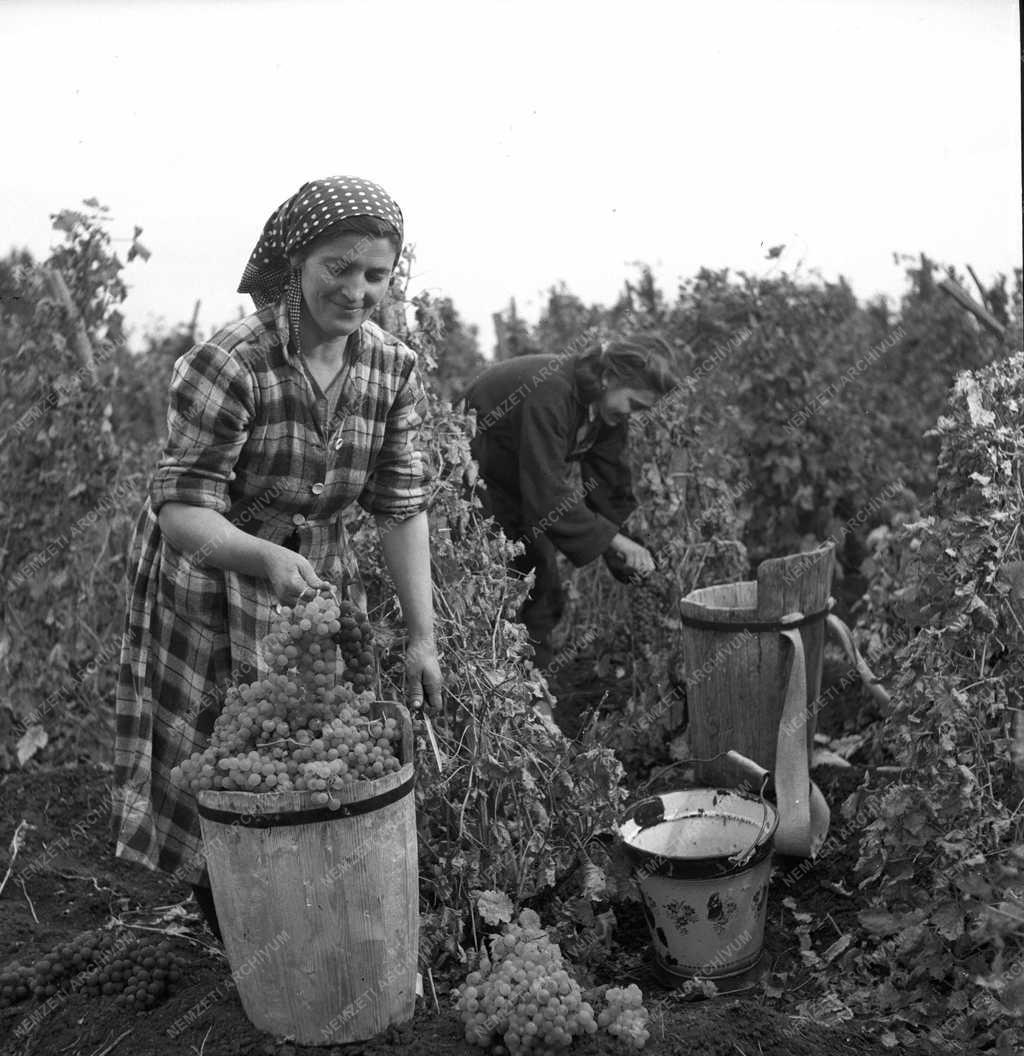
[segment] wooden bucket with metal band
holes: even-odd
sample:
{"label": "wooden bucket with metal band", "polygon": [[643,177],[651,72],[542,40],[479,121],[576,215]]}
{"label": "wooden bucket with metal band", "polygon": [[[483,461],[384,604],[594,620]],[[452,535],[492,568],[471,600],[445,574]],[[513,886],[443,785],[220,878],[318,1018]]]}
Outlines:
{"label": "wooden bucket with metal band", "polygon": [[312,805],[310,792],[258,793],[204,790],[197,797],[205,852],[215,905],[233,975],[245,1013],[257,1029],[307,1045],[325,1045],[365,1040],[414,1015],[418,954],[418,872],[412,729],[408,711],[401,705],[387,704],[381,714],[398,717],[403,729],[399,770],[376,779],[350,782],[336,793],[341,808]]}
{"label": "wooden bucket with metal band", "polygon": [[813,855],[828,829],[828,810],[820,793],[808,778],[816,724],[816,706],[820,693],[826,624],[829,613],[834,544],[828,543],[813,551],[765,561],[759,566],[757,581],[724,584],[693,591],[680,602],[691,754],[696,763],[697,783],[734,788],[750,782],[750,775],[724,754],[731,750],[775,774],[780,826],[774,843],[783,854]]}

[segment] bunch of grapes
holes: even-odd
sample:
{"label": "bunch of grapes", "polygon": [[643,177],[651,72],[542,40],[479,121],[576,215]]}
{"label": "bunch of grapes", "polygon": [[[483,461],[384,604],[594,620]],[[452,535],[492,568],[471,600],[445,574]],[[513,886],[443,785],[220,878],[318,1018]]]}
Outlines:
{"label": "bunch of grapes", "polygon": [[84,932],[73,940],[54,948],[49,955],[28,966],[12,966],[0,974],[0,1009],[30,997],[45,1000],[59,994],[82,992],[88,996],[115,995],[118,1003],[127,1008],[147,1009],[156,1004],[178,979],[184,963],[172,950],[168,941],[137,941],[130,933],[116,936],[110,932]]}
{"label": "bunch of grapes", "polygon": [[655,636],[661,625],[667,600],[664,585],[660,576],[654,575],[646,579],[635,583],[629,587],[628,600],[630,619],[634,636],[643,639],[650,639]]}
{"label": "bunch of grapes", "polygon": [[25,999],[32,995],[33,987],[32,968],[21,965],[11,965],[0,972],[0,1010],[4,1009]]}
{"label": "bunch of grapes", "polygon": [[84,976],[85,992],[91,996],[116,994],[116,1002],[125,1008],[139,1010],[149,1009],[165,996],[180,977],[185,962],[171,951],[168,941],[155,942],[147,941],[138,944],[125,951],[122,956],[110,960],[102,966]]}
{"label": "bunch of grapes", "polygon": [[109,932],[87,931],[54,948],[49,955],[30,965],[12,965],[0,973],[0,1009],[30,997],[42,1000],[53,996],[63,989],[68,989],[68,984],[79,978],[86,969],[99,962],[112,945],[113,939]]}
{"label": "bunch of grapes", "polygon": [[370,688],[373,684],[374,668],[373,634],[365,613],[354,607],[341,613],[339,619],[340,626],[334,638],[340,649],[345,671],[345,676],[357,692]]}
{"label": "bunch of grapes", "polygon": [[598,1025],[630,1047],[638,1050],[643,1048],[650,1036],[647,1027],[650,1016],[643,1004],[642,991],[634,983],[624,988],[609,988],[605,993],[606,1006],[597,1017]]}
{"label": "bunch of grapes", "polygon": [[[242,790],[255,792],[310,791],[313,803],[338,809],[342,801],[333,793],[351,781],[377,778],[401,768],[397,753],[402,731],[394,718],[372,718],[372,635],[364,613],[348,602],[319,595],[309,602],[283,609],[260,646],[270,673],[254,683],[229,686],[207,748],[195,753],[172,770],[172,779],[194,794],[202,789]],[[339,679],[338,638],[345,661]]]}
{"label": "bunch of grapes", "polygon": [[457,993],[457,1007],[465,1024],[467,1041],[483,1048],[491,1048],[495,1056],[515,1056],[526,1053],[548,1056],[568,1048],[578,1035],[596,1033],[597,1024],[592,1007],[583,1000],[578,984],[565,967],[560,949],[539,925],[539,918],[530,911],[522,911],[516,924],[507,924],[502,933],[491,939],[491,958],[483,957],[478,971],[471,973]]}

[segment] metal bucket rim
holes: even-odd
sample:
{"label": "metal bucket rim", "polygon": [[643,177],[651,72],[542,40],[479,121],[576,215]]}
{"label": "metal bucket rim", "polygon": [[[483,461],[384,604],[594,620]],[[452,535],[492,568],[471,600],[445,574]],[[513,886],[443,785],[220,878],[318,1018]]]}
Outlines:
{"label": "metal bucket rim", "polygon": [[[262,828],[336,822],[386,807],[405,798],[413,791],[416,775],[413,763],[406,763],[397,770],[377,778],[356,780],[336,790],[341,805],[334,808],[311,803],[313,793],[305,790],[254,792],[243,790],[200,790],[195,798],[198,815],[214,823],[247,828]],[[240,797],[244,797],[245,809],[235,805]]]}
{"label": "metal bucket rim", "polygon": [[[682,790],[647,798],[632,806],[618,827],[618,832],[628,859],[651,874],[684,879],[698,879],[735,874],[755,867],[771,855],[779,822],[778,811],[761,796],[756,797],[737,790],[708,788]],[[668,855],[645,849],[631,842],[638,834],[657,824],[673,823],[699,817],[731,816],[720,810],[693,807],[685,808],[682,813],[663,813],[660,819],[650,825],[638,826],[635,833],[627,833],[626,829],[639,807],[653,800],[698,794],[731,797],[761,807],[764,813],[760,823],[752,818],[736,818],[746,824],[758,827],[758,833],[744,853],[736,852],[730,855]]]}

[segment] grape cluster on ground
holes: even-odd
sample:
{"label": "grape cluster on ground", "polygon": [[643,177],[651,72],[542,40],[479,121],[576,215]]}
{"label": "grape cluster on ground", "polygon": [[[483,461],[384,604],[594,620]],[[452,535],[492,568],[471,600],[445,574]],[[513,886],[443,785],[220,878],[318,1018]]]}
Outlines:
{"label": "grape cluster on ground", "polygon": [[254,682],[230,685],[207,747],[191,755],[172,771],[172,777],[194,793],[206,789],[260,792],[309,791],[313,804],[339,808],[342,802],[335,793],[351,781],[376,779],[401,768],[397,750],[403,733],[396,719],[373,716],[373,635],[365,613],[350,602],[323,594],[283,609],[260,645],[268,673]]}
{"label": "grape cluster on ground", "polygon": [[521,1052],[547,1056],[568,1049],[576,1037],[595,1034],[601,1026],[636,1050],[646,1044],[648,1015],[642,1004],[642,993],[636,985],[606,992],[607,1008],[597,1015],[582,993],[556,942],[552,941],[533,911],[523,910],[515,923],[507,924],[499,935],[491,936],[489,957],[484,951],[477,970],[468,975],[465,984],[456,991],[456,1006],[465,1025],[465,1035],[468,1042],[491,1051],[496,1056],[518,1056]]}
{"label": "grape cluster on ground", "polygon": [[619,1039],[630,1048],[642,1049],[650,1036],[648,1030],[649,1014],[643,1004],[643,995],[636,983],[625,987],[611,987],[606,990],[604,996],[606,1007],[598,1014],[598,1026],[607,1030],[609,1034]]}
{"label": "grape cluster on ground", "polygon": [[167,995],[180,977],[183,961],[173,951],[168,940],[139,939],[129,931],[88,931],[56,947],[46,956],[29,965],[13,965],[0,972],[0,1010],[29,998],[44,1001],[80,992],[89,997],[112,996],[119,1005],[130,1010],[143,1010],[151,1008]]}

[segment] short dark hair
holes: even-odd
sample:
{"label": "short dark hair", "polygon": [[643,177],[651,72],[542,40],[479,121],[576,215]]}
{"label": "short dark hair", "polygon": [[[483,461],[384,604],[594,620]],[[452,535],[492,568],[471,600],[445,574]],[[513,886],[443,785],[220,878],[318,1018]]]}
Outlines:
{"label": "short dark hair", "polygon": [[576,366],[577,379],[584,399],[589,403],[597,399],[600,394],[605,374],[611,374],[621,384],[633,388],[651,391],[662,397],[673,390],[679,383],[672,369],[673,352],[671,346],[658,334],[639,334],[607,342],[594,342],[578,354]]}
{"label": "short dark hair", "polygon": [[301,247],[292,254],[291,262],[293,266],[301,266],[305,261],[317,248],[345,234],[359,234],[369,237],[387,239],[395,249],[396,263],[402,247],[401,236],[393,224],[386,220],[370,215],[355,215],[343,219],[327,228],[308,243]]}

